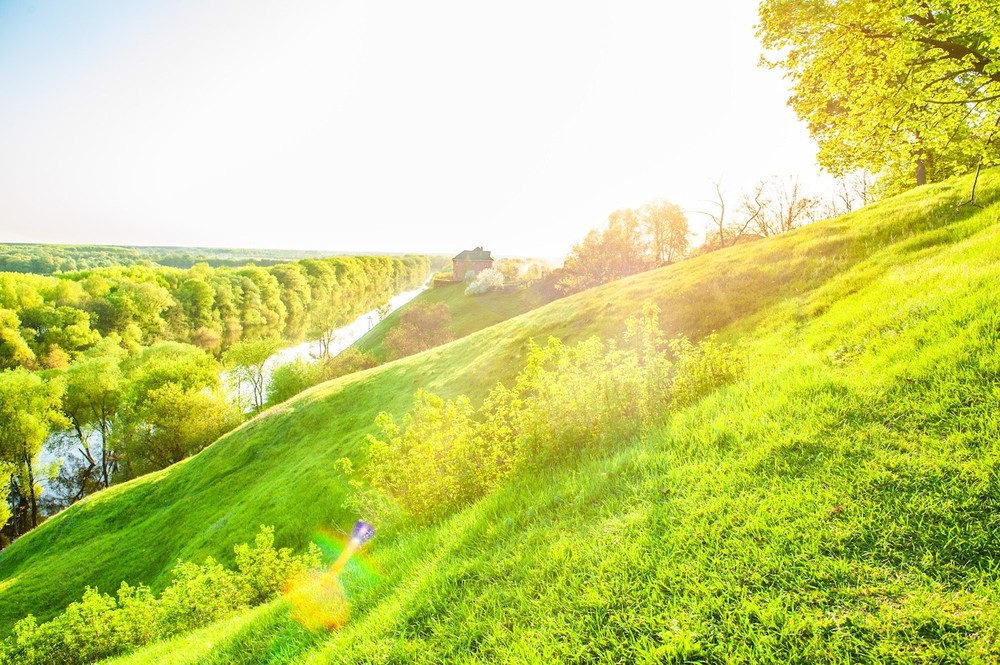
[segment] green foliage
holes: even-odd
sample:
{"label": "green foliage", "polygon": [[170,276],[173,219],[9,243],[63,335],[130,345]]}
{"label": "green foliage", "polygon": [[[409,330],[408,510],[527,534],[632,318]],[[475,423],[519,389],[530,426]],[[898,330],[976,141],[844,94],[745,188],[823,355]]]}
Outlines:
{"label": "green foliage", "polygon": [[679,207],[666,201],[653,201],[636,210],[626,209],[611,213],[606,229],[590,231],[581,242],[574,246],[564,265],[558,287],[563,293],[573,293],[647,270],[682,257],[689,247],[689,234],[687,218]]}
{"label": "green foliage", "polygon": [[769,66],[782,68],[792,83],[793,94],[789,103],[820,145],[819,163],[840,176],[856,168],[887,172],[896,190],[919,183],[921,169],[929,182],[967,171],[983,155],[988,165],[999,155],[995,135],[1000,115],[1000,18],[993,1],[902,0],[888,5],[860,0],[766,0],[760,4],[759,37],[775,58]]}
{"label": "green foliage", "polygon": [[670,400],[673,406],[685,406],[694,402],[718,387],[736,381],[746,372],[747,360],[735,347],[725,343],[720,343],[715,335],[711,335],[694,345],[685,338],[670,341],[670,349],[674,361],[675,371],[670,389]]}
{"label": "green foliage", "polygon": [[318,568],[321,563],[320,550],[312,543],[303,555],[298,556],[289,548],[275,549],[274,544],[274,528],[262,526],[252,545],[242,543],[234,548],[235,564],[244,585],[249,589],[249,603],[260,604],[277,594],[288,580],[304,570]]}
{"label": "green foliage", "polygon": [[315,362],[310,362],[299,359],[276,368],[270,375],[267,388],[267,405],[271,406],[288,400],[311,386],[342,376],[374,367],[381,363],[373,354],[353,347],[349,347],[335,356]]}
{"label": "green foliage", "polygon": [[[698,340],[718,329],[721,341],[747,340],[745,378],[668,415],[645,432],[510,479],[489,496],[426,528],[380,533],[367,557],[375,573],[348,566],[343,583],[351,601],[351,621],[335,634],[314,636],[295,624],[279,604],[244,613],[136,653],[127,663],[337,662],[648,662],[668,658],[739,663],[832,662],[996,662],[999,577],[995,569],[999,414],[995,384],[1000,361],[995,286],[1000,278],[997,208],[1000,174],[988,170],[980,181],[985,209],[956,206],[967,198],[971,177],[931,186],[786,235],[709,254],[567,297],[470,335],[442,349],[329,383],[253,421],[181,465],[86,499],[17,541],[0,558],[0,620],[7,629],[27,611],[46,619],[79,597],[84,585],[114,588],[122,578],[163,588],[172,560],[225,559],[233,543],[252,539],[258,523],[276,523],[286,543],[303,548],[319,524],[349,524],[357,515],[340,507],[350,486],[334,460],[346,456],[362,475],[367,465],[362,444],[380,410],[402,418],[419,386],[452,401],[464,393],[477,405],[498,380],[508,386],[524,364],[525,343],[557,336],[571,346],[594,335],[613,339],[647,299],[659,304],[664,338]],[[421,295],[468,304],[452,315],[468,331],[477,317],[492,322],[490,306],[524,313],[518,291],[466,299],[458,286]]]}
{"label": "green foliage", "polygon": [[342,376],[374,367],[379,364],[378,359],[371,353],[352,346],[338,354],[333,358],[323,363],[321,367],[321,380],[325,381]]}
{"label": "green foliage", "polygon": [[[399,424],[385,411],[375,420],[381,435],[369,435],[367,478],[371,487],[396,503],[418,523],[429,523],[480,497],[526,465],[538,467],[559,459],[568,459],[600,443],[629,437],[653,424],[668,405],[687,405],[722,385],[739,380],[747,365],[737,349],[710,336],[696,345],[681,337],[664,345],[655,304],[646,303],[641,316],[627,320],[623,340],[629,348],[592,338],[570,347],[551,337],[544,348],[530,342],[526,368],[516,377],[510,390],[501,384],[490,392],[477,414],[467,397],[449,400],[418,390],[412,408]],[[365,518],[377,520],[385,516],[365,514]]]}
{"label": "green foliage", "polygon": [[413,408],[404,418],[401,426],[396,424],[390,414],[382,413],[376,421],[383,437],[369,436],[369,479],[373,487],[389,495],[419,522],[428,521],[461,505],[483,491],[472,462],[476,449],[472,420],[473,408],[466,397],[451,402],[419,390]]}
{"label": "green foliage", "polygon": [[434,305],[419,304],[406,308],[400,316],[400,323],[386,335],[384,345],[392,358],[399,358],[412,355],[450,341],[452,337],[450,326],[450,313],[448,307],[441,303]]}
{"label": "green foliage", "polygon": [[246,384],[251,387],[252,395],[251,408],[257,413],[264,407],[265,381],[264,364],[281,346],[280,340],[271,338],[253,341],[243,341],[235,343],[223,356],[223,362],[229,371],[232,379],[236,385],[237,391],[241,391],[242,385]]}
{"label": "green foliage", "polygon": [[320,367],[315,363],[305,361],[301,359],[297,359],[292,362],[279,366],[272,371],[268,380],[266,392],[268,406],[278,404],[287,400],[321,381]]}
{"label": "green foliage", "polygon": [[[34,470],[44,442],[52,428],[67,425],[66,420],[59,410],[64,384],[57,380],[46,380],[21,368],[0,372],[0,486],[12,488],[24,510],[21,515],[15,515],[14,535],[37,525],[39,517],[38,498],[40,491]],[[11,516],[7,503],[3,500],[0,504],[0,515],[4,524]]]}
{"label": "green foliage", "polygon": [[236,269],[197,263],[185,270],[140,264],[108,267],[50,277],[26,274],[0,273],[0,367],[64,367],[101,339],[115,335],[122,345],[132,351],[163,341],[185,341],[219,356],[236,342],[276,337],[297,342],[307,333],[318,337],[378,305],[398,291],[419,286],[429,270],[427,257],[396,257],[363,256],[305,260],[265,267],[251,265]]}
{"label": "green foliage", "polygon": [[[126,387],[126,378],[122,368],[125,352],[112,339],[105,339],[68,368],[64,376],[66,389],[63,398],[62,411],[69,418],[88,466],[84,471],[85,477],[79,481],[86,484],[92,471],[97,470],[98,474],[97,484],[102,487],[110,486],[113,460],[117,458],[112,432],[117,425]],[[91,437],[93,432],[99,432],[101,449],[98,457],[91,449]]]}
{"label": "green foliage", "polygon": [[169,465],[199,451],[238,423],[240,419],[220,389],[219,366],[208,354],[193,346],[174,342],[163,342],[145,350],[135,359],[127,363],[128,379],[115,438],[122,453],[121,469],[125,478],[134,477]]}
{"label": "green foliage", "polygon": [[123,582],[114,597],[87,586],[81,600],[71,603],[60,615],[40,625],[31,614],[16,623],[12,635],[0,644],[0,664],[7,665],[72,665],[90,663],[211,623],[248,607],[263,603],[276,596],[291,577],[320,564],[320,552],[313,544],[304,555],[296,555],[288,548],[275,549],[273,527],[261,526],[253,544],[240,544],[234,548],[237,570],[227,569],[210,557],[201,565],[180,561],[173,569],[173,580],[157,598],[144,584],[133,587]]}

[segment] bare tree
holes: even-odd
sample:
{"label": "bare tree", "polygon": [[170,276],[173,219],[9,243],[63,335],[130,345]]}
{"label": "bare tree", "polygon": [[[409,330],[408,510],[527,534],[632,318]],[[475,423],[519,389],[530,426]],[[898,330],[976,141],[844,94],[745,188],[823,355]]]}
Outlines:
{"label": "bare tree", "polygon": [[878,179],[869,171],[863,169],[851,175],[849,181],[852,193],[859,202],[861,206],[865,206],[873,202],[879,198],[879,188]]}
{"label": "bare tree", "polygon": [[705,201],[716,207],[716,212],[706,211],[694,211],[698,214],[706,215],[711,221],[714,228],[712,232],[706,236],[705,242],[705,246],[710,246],[715,245],[719,247],[725,246],[726,217],[726,204],[724,195],[721,186],[721,179],[712,180],[716,196],[713,201]]}
{"label": "bare tree", "polygon": [[742,196],[739,210],[741,219],[730,226],[731,244],[735,244],[752,229],[760,235],[771,235],[766,232],[768,226],[772,203],[769,190],[771,185],[771,179],[765,179],[758,182],[754,187],[753,191]]}
{"label": "bare tree", "polygon": [[761,232],[764,236],[786,232],[815,220],[820,201],[817,197],[808,196],[803,193],[803,189],[797,177],[792,176],[786,179],[779,179],[772,181],[771,188],[773,193],[772,208],[769,216],[770,222],[766,225],[768,232]]}

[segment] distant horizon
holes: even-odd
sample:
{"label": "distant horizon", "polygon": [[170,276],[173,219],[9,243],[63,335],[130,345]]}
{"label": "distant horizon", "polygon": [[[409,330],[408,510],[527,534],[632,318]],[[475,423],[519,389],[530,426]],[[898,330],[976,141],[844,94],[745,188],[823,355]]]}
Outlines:
{"label": "distant horizon", "polygon": [[0,6],[0,149],[0,241],[130,246],[383,247],[383,252],[410,253],[463,245],[463,237],[503,255],[563,256],[614,211],[665,198],[687,210],[692,231],[700,237],[707,220],[696,213],[714,193],[712,181],[721,178],[733,203],[759,179],[796,175],[814,191],[824,183],[807,130],[785,103],[790,93],[780,73],[760,68],[755,4],[716,0],[678,8],[644,0],[601,7],[561,1],[543,6],[519,0],[499,6],[474,6],[454,0],[323,3],[298,0],[286,3],[97,0],[71,5],[12,0]]}
{"label": "distant horizon", "polygon": [[[36,242],[0,241],[0,246],[17,246],[22,245],[68,247],[143,249],[172,250],[188,251],[193,250],[223,250],[231,252],[297,252],[328,256],[408,256],[449,257],[470,247],[465,247],[461,249],[435,252],[423,251],[352,250],[312,249],[296,247],[261,247],[182,245],[152,245],[85,243]],[[567,257],[540,256],[528,254],[505,254],[497,255],[501,258],[528,259],[563,262]],[[496,254],[491,250],[484,248],[492,254]],[[251,259],[255,257],[238,257]]]}

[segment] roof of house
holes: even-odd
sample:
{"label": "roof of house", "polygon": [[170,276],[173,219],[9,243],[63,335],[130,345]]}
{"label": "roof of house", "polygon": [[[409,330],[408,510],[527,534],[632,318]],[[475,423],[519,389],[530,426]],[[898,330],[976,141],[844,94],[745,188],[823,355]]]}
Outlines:
{"label": "roof of house", "polygon": [[493,259],[490,255],[490,251],[484,251],[481,245],[472,250],[464,250],[454,257],[453,260],[487,261],[492,261]]}

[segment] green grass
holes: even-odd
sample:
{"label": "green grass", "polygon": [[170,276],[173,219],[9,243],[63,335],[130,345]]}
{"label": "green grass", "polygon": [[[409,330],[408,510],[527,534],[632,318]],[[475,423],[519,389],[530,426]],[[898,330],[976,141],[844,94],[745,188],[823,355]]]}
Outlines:
{"label": "green grass", "polygon": [[92,497],[51,520],[0,555],[0,619],[5,627],[28,610],[44,616],[57,612],[89,583],[111,591],[121,579],[160,585],[174,558],[228,557],[233,543],[250,540],[259,523],[275,524],[278,544],[302,547],[322,524],[346,528],[354,518],[339,507],[345,484],[332,462],[343,455],[363,464],[363,436],[379,409],[403,414],[418,387],[479,400],[493,383],[519,371],[528,338],[616,335],[645,300],[657,302],[667,333],[698,337],[713,330],[746,341],[751,368],[745,378],[674,414],[640,438],[609,442],[605,454],[574,458],[524,476],[435,527],[377,535],[368,555],[379,576],[354,566],[344,580],[352,602],[352,620],[337,634],[309,634],[288,620],[282,601],[136,654],[123,662],[264,662],[684,662],[995,662],[1000,656],[1000,320],[995,302],[1000,272],[1000,172],[991,171],[980,181],[984,210],[954,207],[968,194],[969,178],[919,189],[850,215],[769,240],[718,252],[565,298],[419,355],[328,383],[252,421],[185,463]]}
{"label": "green grass", "polygon": [[420,294],[405,306],[389,314],[387,318],[353,344],[358,349],[372,353],[380,360],[386,360],[387,353],[383,346],[384,337],[398,325],[400,315],[409,307],[420,304],[433,305],[443,303],[448,306],[451,317],[451,330],[453,338],[457,339],[539,307],[555,299],[557,295],[550,280],[536,282],[529,286],[508,291],[492,292],[475,296],[465,296],[466,283],[455,283],[429,289]]}

